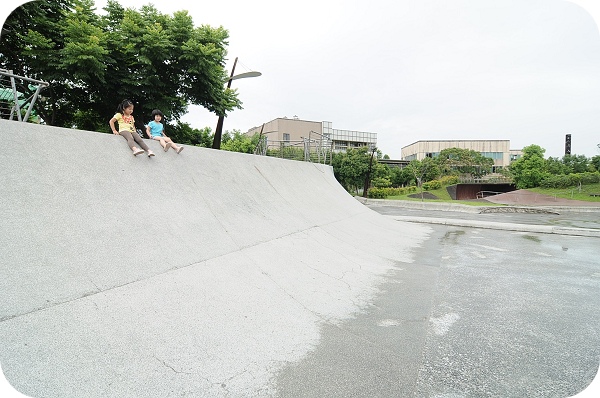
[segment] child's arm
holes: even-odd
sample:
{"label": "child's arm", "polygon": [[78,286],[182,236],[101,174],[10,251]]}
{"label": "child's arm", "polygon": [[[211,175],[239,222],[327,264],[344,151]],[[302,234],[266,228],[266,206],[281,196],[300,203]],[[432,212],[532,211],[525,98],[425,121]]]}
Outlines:
{"label": "child's arm", "polygon": [[150,127],[148,124],[146,127],[146,131],[148,138],[153,139],[153,138],[150,131]]}
{"label": "child's arm", "polygon": [[110,126],[113,133],[118,135],[119,134],[115,127],[116,118],[112,117],[109,122],[109,126]]}

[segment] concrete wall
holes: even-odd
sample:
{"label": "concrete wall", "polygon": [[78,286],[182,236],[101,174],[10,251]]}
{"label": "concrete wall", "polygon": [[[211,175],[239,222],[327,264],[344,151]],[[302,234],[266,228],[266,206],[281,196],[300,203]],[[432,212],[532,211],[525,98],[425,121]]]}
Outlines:
{"label": "concrete wall", "polygon": [[[515,190],[514,184],[508,184],[500,183],[498,184],[457,184],[451,193],[452,199],[459,200],[467,200],[476,199],[479,192],[484,192],[484,196],[490,196],[499,193],[504,193],[509,192]],[[448,187],[448,191],[450,192],[450,187]]]}

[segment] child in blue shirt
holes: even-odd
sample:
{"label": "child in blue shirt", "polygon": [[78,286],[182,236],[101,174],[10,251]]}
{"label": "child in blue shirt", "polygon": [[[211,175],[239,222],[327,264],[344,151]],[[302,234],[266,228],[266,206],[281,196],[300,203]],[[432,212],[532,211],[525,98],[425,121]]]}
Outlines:
{"label": "child in blue shirt", "polygon": [[163,118],[163,114],[160,110],[156,109],[152,111],[152,116],[154,120],[149,122],[147,126],[147,134],[151,139],[159,141],[165,152],[170,148],[172,148],[179,154],[183,150],[183,146],[179,146],[172,141],[169,137],[164,134],[164,127],[161,121]]}

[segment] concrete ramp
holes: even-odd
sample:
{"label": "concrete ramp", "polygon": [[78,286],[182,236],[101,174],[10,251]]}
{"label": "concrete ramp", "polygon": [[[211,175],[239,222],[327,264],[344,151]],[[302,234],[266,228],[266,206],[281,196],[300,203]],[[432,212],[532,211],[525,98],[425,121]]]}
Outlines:
{"label": "concrete ramp", "polygon": [[412,262],[411,250],[428,237],[430,227],[391,220],[365,207],[344,191],[327,166],[187,146],[181,154],[163,152],[157,141],[146,141],[156,154],[154,158],[132,155],[123,138],[119,136],[0,120],[0,271],[0,362],[7,380],[22,393],[35,397],[161,397],[178,396],[211,397],[276,396],[275,374],[285,364],[299,360],[319,343],[321,327],[351,318],[372,302],[387,274],[405,262]]}

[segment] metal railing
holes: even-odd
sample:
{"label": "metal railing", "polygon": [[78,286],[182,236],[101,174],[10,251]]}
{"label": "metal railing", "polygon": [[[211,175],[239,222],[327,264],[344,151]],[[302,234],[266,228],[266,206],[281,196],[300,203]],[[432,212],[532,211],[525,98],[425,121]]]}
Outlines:
{"label": "metal railing", "polygon": [[39,97],[41,90],[49,86],[49,83],[42,81],[16,75],[11,71],[4,69],[0,69],[0,118],[12,120],[40,122],[40,117],[35,111],[34,107]]}
{"label": "metal railing", "polygon": [[459,183],[474,183],[483,184],[504,183],[513,183],[513,178],[500,175],[487,175],[482,177],[466,176],[459,176]]}
{"label": "metal railing", "polygon": [[308,137],[304,137],[300,140],[272,140],[268,139],[267,135],[261,133],[257,146],[255,147],[254,154],[258,155],[276,157],[292,160],[305,161],[316,163],[331,164],[332,160],[333,147],[331,139],[318,133],[311,131]]}
{"label": "metal railing", "polygon": [[504,193],[506,193],[507,192],[488,191],[480,191],[476,193],[476,197],[477,199],[481,199],[486,197],[493,196]]}

